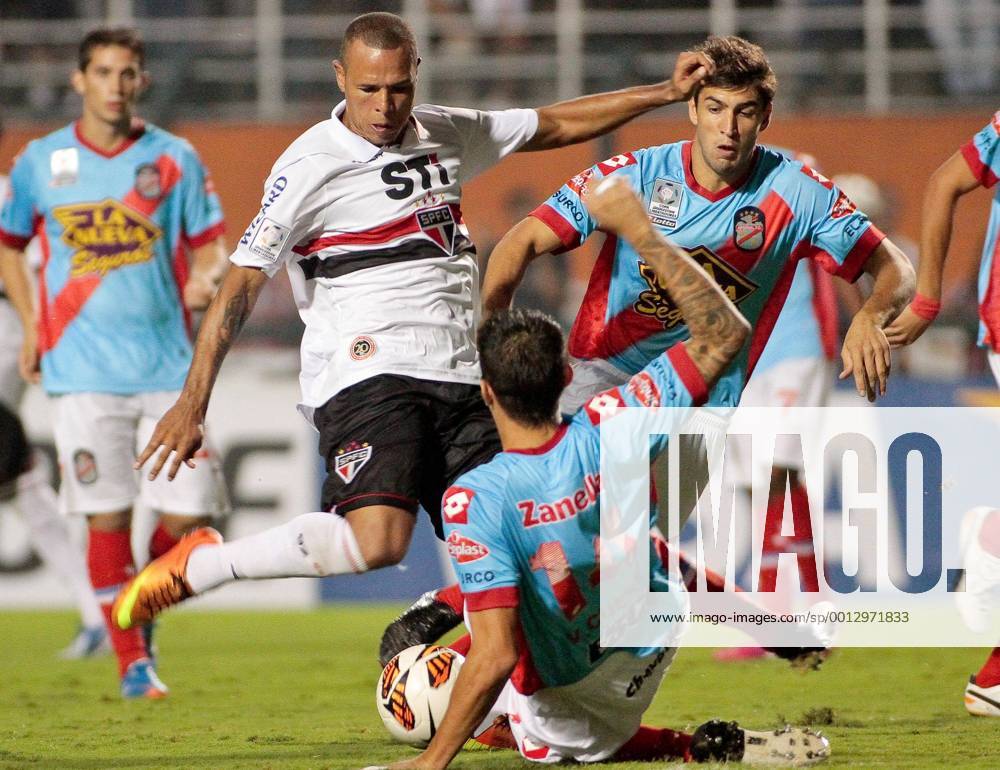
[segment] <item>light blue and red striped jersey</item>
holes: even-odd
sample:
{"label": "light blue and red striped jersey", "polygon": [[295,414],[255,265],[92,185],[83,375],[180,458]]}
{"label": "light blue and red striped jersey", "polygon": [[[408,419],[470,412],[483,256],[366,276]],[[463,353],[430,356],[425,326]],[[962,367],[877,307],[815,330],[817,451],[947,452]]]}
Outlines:
{"label": "light blue and red striped jersey", "polygon": [[[519,692],[529,694],[541,688],[566,685],[580,680],[601,663],[608,651],[599,646],[601,481],[600,423],[628,407],[689,407],[705,392],[704,382],[682,344],[658,356],[624,385],[596,394],[542,446],[525,450],[507,450],[458,478],[442,497],[442,517],[448,550],[469,612],[517,606],[523,638],[520,661],[510,679]],[[656,591],[678,590],[668,579],[654,540],[646,550],[650,561],[650,589]],[[667,426],[658,424],[650,436],[650,455],[662,453],[669,436]],[[651,648],[630,648],[638,657],[657,652]],[[656,504],[650,503],[651,526],[656,522]],[[673,419],[683,419],[684,411],[678,409]]]}
{"label": "light blue and red striped jersey", "polygon": [[[980,318],[978,344],[1000,353],[1000,188],[998,186],[991,203],[991,210],[981,260],[978,284],[979,310]],[[973,174],[984,188],[996,187],[1000,171],[1000,110],[989,123],[960,149]]]}
{"label": "light blue and red striped jersey", "polygon": [[[577,175],[532,213],[558,235],[564,250],[573,248],[598,228],[579,198],[584,182],[613,173],[625,176],[644,200],[649,217],[664,235],[683,248],[715,278],[754,328],[749,340],[712,391],[708,404],[734,405],[763,350],[787,296],[800,259],[810,259],[831,274],[853,281],[883,236],[841,191],[815,170],[765,147],[758,147],[746,179],[714,193],[700,186],[691,169],[692,142],[680,142],[620,154]],[[577,359],[603,359],[627,374],[634,373],[659,353],[689,336],[676,305],[631,247],[611,234],[606,236],[570,337],[569,352]]]}
{"label": "light blue and red striped jersey", "polygon": [[152,125],[137,123],[130,137],[111,153],[87,143],[74,123],[28,144],[13,164],[10,194],[0,212],[0,239],[11,247],[22,248],[37,234],[43,251],[39,280],[39,340],[43,385],[48,393],[101,392],[124,394],[181,388],[191,361],[190,320],[181,298],[188,271],[187,250],[210,242],[224,231],[222,211],[206,171],[189,143]]}
{"label": "light blue and red striped jersey", "polygon": [[[759,374],[787,360],[807,358],[834,358],[838,341],[836,296],[831,276],[821,269],[815,260],[800,260],[783,307],[754,370]],[[774,150],[789,158],[817,168],[816,162],[811,156],[786,148],[768,145]]]}

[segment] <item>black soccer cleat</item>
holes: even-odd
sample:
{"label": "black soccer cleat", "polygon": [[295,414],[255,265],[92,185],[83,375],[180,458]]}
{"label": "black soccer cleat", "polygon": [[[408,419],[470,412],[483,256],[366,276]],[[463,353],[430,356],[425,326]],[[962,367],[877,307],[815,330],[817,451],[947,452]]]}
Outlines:
{"label": "black soccer cleat", "polygon": [[403,650],[415,645],[435,643],[442,636],[456,627],[463,621],[462,615],[436,599],[437,591],[429,591],[423,595],[412,605],[386,627],[380,643],[379,660],[383,668],[396,655]]}
{"label": "black soccer cleat", "polygon": [[828,759],[830,752],[829,742],[822,734],[806,728],[787,727],[769,731],[756,731],[744,730],[735,722],[712,720],[700,726],[694,733],[689,750],[693,760],[699,762],[738,762],[754,766],[808,767]]}

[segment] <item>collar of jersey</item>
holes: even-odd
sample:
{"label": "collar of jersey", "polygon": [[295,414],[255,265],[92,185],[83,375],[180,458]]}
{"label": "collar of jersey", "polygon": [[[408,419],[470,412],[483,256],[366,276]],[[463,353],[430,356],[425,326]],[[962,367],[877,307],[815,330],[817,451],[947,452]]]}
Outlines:
{"label": "collar of jersey", "polygon": [[[382,155],[387,148],[377,146],[369,142],[346,127],[341,118],[346,109],[346,99],[334,107],[331,113],[332,125],[332,130],[339,144],[347,150],[352,160],[359,163],[369,162]],[[409,122],[413,128],[417,142],[422,141],[428,136],[425,128],[419,123],[415,117],[411,114]],[[411,133],[407,130],[404,134],[403,141],[395,147],[401,147],[407,143]]]}
{"label": "collar of jersey", "polygon": [[760,157],[759,147],[754,149],[754,157],[745,175],[734,184],[713,192],[701,186],[697,181],[694,175],[692,165],[692,151],[693,141],[683,142],[682,149],[685,183],[691,190],[712,202],[718,201],[732,194],[742,187],[751,176],[757,167]]}
{"label": "collar of jersey", "polygon": [[119,143],[116,147],[111,150],[106,150],[93,144],[86,139],[83,134],[80,127],[80,121],[73,122],[73,129],[76,140],[84,147],[98,155],[105,158],[112,158],[122,153],[134,144],[138,139],[142,137],[146,130],[145,122],[135,117],[130,127],[130,132],[128,136]]}
{"label": "collar of jersey", "polygon": [[549,451],[559,443],[567,431],[569,423],[563,422],[552,437],[544,443],[536,447],[528,448],[515,448],[504,450],[505,452],[518,454],[537,455],[544,454]]}

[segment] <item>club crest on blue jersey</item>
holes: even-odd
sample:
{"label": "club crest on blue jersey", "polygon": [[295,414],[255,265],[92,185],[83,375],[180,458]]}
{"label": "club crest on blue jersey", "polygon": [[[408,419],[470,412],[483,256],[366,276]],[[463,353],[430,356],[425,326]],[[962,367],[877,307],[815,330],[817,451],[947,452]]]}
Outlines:
{"label": "club crest on blue jersey", "polygon": [[136,168],[135,187],[136,193],[142,198],[146,200],[154,200],[159,198],[162,194],[162,189],[160,172],[157,166],[152,163],[145,163],[140,165]]}
{"label": "club crest on blue jersey", "polygon": [[745,251],[754,251],[760,248],[764,244],[766,222],[764,213],[758,208],[751,206],[747,206],[738,210],[734,216],[733,231],[733,237],[736,246]]}
{"label": "club crest on blue jersey", "polygon": [[431,239],[449,255],[454,253],[455,236],[458,228],[451,209],[447,204],[433,208],[418,210],[416,215],[421,231]]}
{"label": "club crest on blue jersey", "polygon": [[346,485],[353,481],[357,474],[371,458],[373,449],[368,443],[351,442],[344,447],[338,450],[334,460],[334,470]]}
{"label": "club crest on blue jersey", "polygon": [[[643,261],[638,261],[638,271],[648,287],[641,292],[632,307],[641,316],[651,316],[662,322],[665,329],[673,328],[683,321],[680,311],[653,269]],[[699,246],[693,249],[685,249],[688,253],[719,285],[730,300],[738,305],[748,296],[757,289],[758,285],[726,262],[707,247]]]}

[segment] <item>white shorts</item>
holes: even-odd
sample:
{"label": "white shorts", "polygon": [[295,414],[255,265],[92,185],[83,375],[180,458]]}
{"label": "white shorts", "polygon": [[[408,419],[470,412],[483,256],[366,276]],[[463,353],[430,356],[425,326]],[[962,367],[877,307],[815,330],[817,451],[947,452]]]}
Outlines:
{"label": "white shorts", "polygon": [[168,481],[165,470],[154,482],[148,479],[146,471],[138,472],[132,468],[138,451],[146,445],[158,420],[176,400],[179,391],[159,391],[126,396],[101,393],[84,393],[55,396],[51,400],[54,405],[53,426],[61,472],[60,503],[64,513],[89,515],[118,512],[131,508],[138,497],[155,512],[182,515],[216,515],[225,509],[225,498],[216,453],[204,448],[200,451],[195,470],[182,465],[174,481]]}
{"label": "white shorts", "polygon": [[609,758],[634,736],[675,654],[676,649],[667,649],[656,655],[637,657],[626,651],[615,652],[585,678],[573,684],[560,687],[544,688],[531,695],[520,694],[509,681],[497,701],[494,712],[508,713],[512,732],[522,755],[533,762],[554,763],[570,760],[581,762],[599,762]]}
{"label": "white shorts", "polygon": [[602,359],[590,359],[586,360],[571,358],[572,380],[562,393],[559,405],[561,415],[573,416],[592,398],[599,393],[630,381],[630,376]]}
{"label": "white shorts", "polygon": [[[819,357],[789,359],[751,377],[741,396],[740,407],[820,407],[826,405],[834,376],[833,365],[825,358]],[[774,467],[801,469],[801,454],[797,441],[775,441],[773,461]],[[752,469],[747,458],[738,457],[738,477],[743,484],[749,486],[752,480],[759,480],[762,473],[769,477],[772,464],[772,457],[755,458]],[[805,422],[808,412],[790,408],[782,425],[791,433],[805,437],[811,435],[813,427]]]}
{"label": "white shorts", "polygon": [[8,300],[0,298],[0,402],[16,412],[25,391],[26,384],[19,374],[18,363],[22,337],[22,329],[18,315]]}
{"label": "white shorts", "polygon": [[987,350],[987,357],[990,367],[999,388],[1000,386],[1000,354],[991,350]]}

